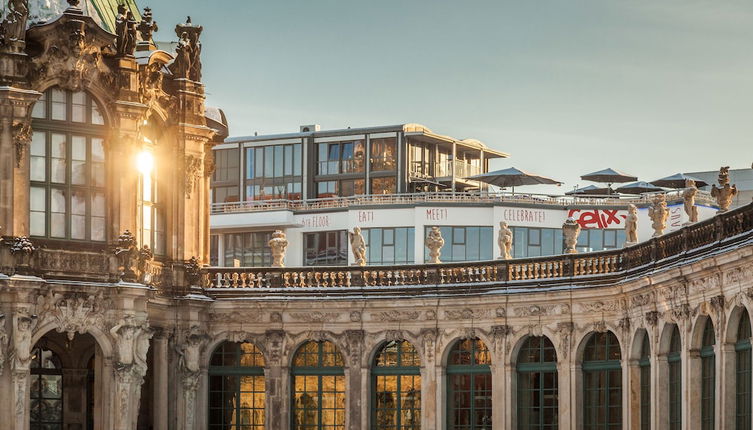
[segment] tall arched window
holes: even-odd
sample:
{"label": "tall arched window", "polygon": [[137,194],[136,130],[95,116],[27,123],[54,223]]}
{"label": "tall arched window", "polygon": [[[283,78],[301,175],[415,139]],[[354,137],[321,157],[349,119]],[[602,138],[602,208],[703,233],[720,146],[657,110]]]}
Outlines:
{"label": "tall arched window", "polygon": [[681,430],[682,426],[682,382],[681,359],[681,344],[680,333],[678,327],[674,326],[670,342],[670,348],[667,357],[669,372],[669,426],[670,430]]}
{"label": "tall arched window", "polygon": [[558,428],[558,386],[557,359],[555,347],[547,337],[530,336],[525,341],[518,355],[517,364],[517,390],[518,394],[517,414],[518,430],[549,430]]}
{"label": "tall arched window", "polygon": [[294,430],[306,430],[310,429],[329,430],[341,430],[345,428],[345,395],[344,366],[342,357],[336,346],[328,341],[309,341],[300,347],[294,356],[292,369],[293,385],[292,414],[292,426]]}
{"label": "tall arched window", "polygon": [[715,355],[714,351],[715,339],[714,328],[710,318],[707,318],[704,327],[701,351],[700,349],[702,375],[701,376],[701,422],[703,430],[714,430],[715,406]]}
{"label": "tall arched window", "polygon": [[265,361],[262,353],[254,344],[246,342],[242,343],[225,342],[216,349],[211,357],[209,371],[209,430],[263,430],[265,423],[265,382],[264,371]]}
{"label": "tall arched window", "polygon": [[372,416],[373,428],[380,430],[417,430],[421,428],[421,390],[420,359],[416,350],[412,344],[406,341],[390,341],[384,345],[376,355],[372,370],[373,397],[372,402]]}
{"label": "tall arched window", "polygon": [[745,309],[742,313],[738,327],[737,340],[735,344],[736,358],[736,430],[751,430],[753,418],[751,411],[752,396],[751,389],[751,379],[753,376],[753,367],[751,359],[751,325],[748,312]]}
{"label": "tall arched window", "polygon": [[455,343],[450,351],[447,369],[447,386],[448,390],[447,401],[448,409],[447,414],[448,430],[485,430],[491,428],[492,418],[492,380],[490,368],[491,360],[489,351],[484,342],[477,338],[461,340]]}
{"label": "tall arched window", "polygon": [[33,133],[30,151],[30,217],[29,221],[30,235],[45,238],[104,242],[106,238],[105,215],[105,155],[103,139],[105,135],[104,121],[96,102],[85,92],[71,92],[56,88],[48,89],[33,108]]}
{"label": "tall arched window", "polygon": [[640,375],[640,422],[641,430],[651,430],[651,373],[650,350],[650,346],[648,333],[644,332],[639,363]]}
{"label": "tall arched window", "polygon": [[51,350],[38,346],[33,351],[31,366],[30,411],[30,429],[63,429],[63,389],[62,364],[58,356]]}
{"label": "tall arched window", "polygon": [[622,429],[622,387],[621,350],[617,339],[612,332],[593,334],[586,345],[582,367],[583,372],[584,430],[609,429]]}

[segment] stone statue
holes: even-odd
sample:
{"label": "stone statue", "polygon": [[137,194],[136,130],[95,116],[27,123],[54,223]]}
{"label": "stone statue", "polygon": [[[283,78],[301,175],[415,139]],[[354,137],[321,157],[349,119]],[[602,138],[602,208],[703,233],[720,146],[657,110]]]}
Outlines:
{"label": "stone statue", "polygon": [[569,217],[562,225],[564,244],[565,242],[565,248],[564,252],[567,254],[574,254],[578,252],[576,248],[579,234],[580,234],[581,228],[580,224],[573,218]]}
{"label": "stone statue", "polygon": [[638,243],[638,236],[637,232],[638,224],[638,216],[637,207],[633,204],[628,205],[628,214],[625,221],[625,226],[626,238],[625,247],[630,246]]}
{"label": "stone statue", "polygon": [[686,187],[682,193],[684,204],[684,209],[689,219],[688,223],[694,223],[698,222],[698,209],[695,205],[695,198],[698,191],[694,180],[690,179],[686,179],[685,183]]}
{"label": "stone statue", "polygon": [[159,30],[156,20],[154,22],[151,8],[146,7],[142,15],[143,20],[138,25],[137,29],[141,36],[142,41],[147,42],[151,42],[153,33]]}
{"label": "stone statue", "polygon": [[183,344],[176,347],[179,357],[179,365],[181,370],[186,374],[197,375],[200,370],[201,353],[203,345],[209,338],[206,334],[201,331],[198,326],[194,326],[189,331]]}
{"label": "stone statue", "polygon": [[188,37],[188,33],[184,32],[181,35],[176,48],[176,56],[173,62],[169,67],[170,70],[176,78],[188,79],[191,68],[191,43]]}
{"label": "stone statue", "polygon": [[117,348],[117,355],[116,366],[122,368],[132,366],[135,362],[136,340],[139,328],[136,324],[134,326],[131,315],[124,318],[109,331],[117,341],[115,344]]}
{"label": "stone statue", "polygon": [[115,28],[115,32],[117,37],[116,42],[116,51],[119,56],[132,56],[134,53],[136,42],[136,22],[133,15],[123,3],[117,6],[117,12]]}
{"label": "stone statue", "polygon": [[284,262],[285,254],[288,244],[285,233],[280,230],[275,230],[272,234],[272,238],[268,243],[271,249],[272,259],[272,267],[284,267]]}
{"label": "stone statue", "polygon": [[36,317],[21,313],[15,319],[15,325],[13,335],[13,353],[14,365],[16,369],[26,369],[30,365],[32,357],[31,353],[32,345],[32,334],[34,322]]}
{"label": "stone statue", "polygon": [[500,228],[498,236],[498,244],[500,252],[500,259],[508,260],[512,258],[511,253],[513,241],[513,234],[506,222],[500,222]]}
{"label": "stone statue", "polygon": [[652,237],[656,237],[661,236],[664,232],[669,215],[669,211],[667,207],[666,198],[665,194],[657,194],[654,198],[652,205],[649,207],[648,214],[652,222],[652,228],[654,229],[654,233]]}
{"label": "stone statue", "polygon": [[361,232],[361,227],[354,227],[353,232],[349,232],[349,235],[351,247],[355,260],[354,265],[361,266],[365,266],[367,261],[366,258],[366,248],[365,241]]}
{"label": "stone statue", "polygon": [[735,185],[730,186],[729,182],[729,166],[721,167],[719,172],[718,179],[719,187],[712,185],[711,194],[716,200],[719,207],[718,212],[725,212],[729,210],[732,202],[732,198],[737,195],[738,191]]}
{"label": "stone statue", "polygon": [[444,245],[445,242],[440,231],[439,227],[432,227],[426,239],[425,244],[429,251],[430,260],[429,263],[432,264],[436,264],[441,263],[440,259],[441,253],[441,249]]}
{"label": "stone statue", "polygon": [[8,3],[8,12],[7,17],[3,20],[2,25],[4,32],[6,41],[24,41],[25,37],[26,27],[29,16],[29,11],[28,0],[10,0]]}

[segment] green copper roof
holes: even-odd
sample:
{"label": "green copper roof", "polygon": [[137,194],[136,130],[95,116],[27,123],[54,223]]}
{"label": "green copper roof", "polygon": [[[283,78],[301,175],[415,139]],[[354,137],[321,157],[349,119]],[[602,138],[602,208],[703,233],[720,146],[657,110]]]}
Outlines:
{"label": "green copper roof", "polygon": [[[88,0],[95,10],[101,21],[103,28],[111,33],[115,33],[115,22],[117,14],[117,9],[119,4],[125,4],[128,9],[132,12],[137,22],[141,20],[141,15],[135,0]],[[95,11],[89,10],[90,15]]]}

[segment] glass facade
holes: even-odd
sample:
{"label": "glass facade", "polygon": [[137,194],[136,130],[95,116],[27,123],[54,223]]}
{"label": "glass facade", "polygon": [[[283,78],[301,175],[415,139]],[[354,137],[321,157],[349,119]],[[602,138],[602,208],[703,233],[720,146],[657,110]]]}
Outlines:
{"label": "glass facade", "polygon": [[584,430],[611,429],[622,429],[622,385],[621,352],[618,340],[612,332],[605,333],[594,333],[586,345],[582,367],[583,375],[583,396]]}
{"label": "glass facade", "polygon": [[414,263],[414,227],[397,227],[395,228],[377,228],[363,229],[362,234],[366,243],[366,260],[369,265],[373,265],[410,264]]}
{"label": "glass facade", "polygon": [[669,370],[669,426],[670,430],[681,430],[682,426],[682,382],[681,359],[681,341],[678,326],[674,326],[670,343],[670,349],[667,358]]}
{"label": "glass facade", "polygon": [[483,430],[490,429],[492,425],[492,378],[490,369],[491,359],[487,346],[479,339],[465,339],[455,343],[450,351],[447,369],[447,430]]}
{"label": "glass facade", "polygon": [[753,415],[751,412],[751,404],[753,401],[753,393],[751,387],[751,379],[753,376],[753,364],[751,358],[751,325],[749,315],[747,311],[743,310],[738,327],[737,340],[735,344],[736,364],[736,382],[735,386],[736,400],[736,410],[735,414],[736,430],[748,430],[752,429]]}
{"label": "glass facade", "polygon": [[397,167],[397,141],[396,137],[388,137],[386,138],[372,138],[370,142],[371,148],[370,167],[372,172],[385,171],[395,171]]}
{"label": "glass facade", "polygon": [[302,345],[295,354],[291,371],[293,385],[291,407],[292,429],[297,430],[315,429],[320,430],[345,430],[345,381],[342,356],[334,344],[327,341],[316,342],[310,341]]}
{"label": "glass facade", "polygon": [[347,234],[345,230],[338,230],[334,231],[328,231],[303,234],[305,246],[304,255],[304,264],[307,266],[346,266],[348,261],[348,245]]}
{"label": "glass facade", "polygon": [[272,231],[260,232],[224,234],[224,267],[270,267],[272,262],[271,251],[268,243],[271,238]]}
{"label": "glass facade", "polygon": [[225,342],[218,347],[212,355],[209,368],[209,412],[208,425],[210,430],[263,430],[265,425],[265,410],[266,396],[264,370],[265,362],[262,352],[253,344],[247,342],[241,343]]}
{"label": "glass facade", "polygon": [[[441,226],[440,230],[445,241],[444,245],[441,249],[441,262],[479,261],[492,259],[493,245],[493,228],[472,226],[465,227]],[[429,261],[429,251],[426,247],[424,250],[424,261]],[[425,227],[424,238],[431,231],[431,227]]]}
{"label": "glass facade", "polygon": [[580,233],[576,247],[579,252],[585,252],[605,250],[618,249],[623,248],[626,238],[624,229],[584,229]]}
{"label": "glass facade", "polygon": [[421,393],[420,358],[414,346],[406,341],[388,341],[377,354],[372,369],[373,398],[372,407],[372,423],[374,429],[381,430],[417,430],[421,428]]}
{"label": "glass facade", "polygon": [[30,392],[30,430],[63,430],[63,377],[62,364],[58,356],[50,350],[36,346],[32,352],[32,360],[30,366],[31,379]]}
{"label": "glass facade", "polygon": [[299,200],[303,199],[302,188],[302,144],[271,145],[245,148],[245,170],[244,174],[245,192],[245,200],[249,201],[256,200],[269,200],[278,199]]}
{"label": "glass facade", "polygon": [[553,430],[558,428],[558,387],[557,358],[554,346],[547,337],[531,337],[527,338],[518,355],[517,366],[517,421],[519,430]]}
{"label": "glass facade", "polygon": [[648,333],[644,331],[641,349],[641,356],[639,361],[640,377],[640,424],[641,430],[651,430],[651,373],[650,350],[650,346]]}
{"label": "glass facade", "polygon": [[701,428],[704,430],[713,430],[715,426],[714,422],[715,418],[715,355],[714,351],[715,339],[714,328],[710,318],[707,318],[704,329],[702,345],[700,353],[701,357],[701,368],[702,372],[701,379]]}
{"label": "glass facade", "polygon": [[240,170],[240,154],[238,148],[232,149],[223,149],[214,151],[215,163],[215,171],[213,175],[212,186],[212,203],[223,203],[236,202],[240,200],[240,190],[239,186]]}
{"label": "glass facade", "polygon": [[105,160],[104,139],[105,133],[104,120],[94,99],[84,92],[71,92],[56,88],[48,89],[34,106],[32,116],[33,135],[30,150],[30,210],[29,229],[32,236],[45,238],[103,242],[106,238],[105,213]]}
{"label": "glass facade", "polygon": [[561,229],[522,227],[511,227],[513,234],[513,258],[522,258],[563,254],[563,238]]}

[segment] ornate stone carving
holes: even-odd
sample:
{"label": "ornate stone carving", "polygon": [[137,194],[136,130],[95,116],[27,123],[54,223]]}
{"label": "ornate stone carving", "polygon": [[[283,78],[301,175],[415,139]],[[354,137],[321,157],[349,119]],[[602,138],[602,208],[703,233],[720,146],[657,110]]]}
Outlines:
{"label": "ornate stone carving", "polygon": [[354,265],[361,266],[366,266],[366,247],[364,238],[361,232],[360,227],[354,227],[353,232],[348,232],[352,251],[354,255]]}
{"label": "ornate stone carving", "polygon": [[96,294],[89,294],[81,292],[74,292],[63,294],[56,294],[51,290],[44,294],[37,295],[37,311],[40,316],[40,322],[54,321],[57,333],[66,333],[69,340],[73,340],[75,334],[85,334],[92,327],[104,328],[106,323],[105,313],[112,307],[112,302],[101,290]]}
{"label": "ornate stone carving", "polygon": [[275,323],[281,323],[283,320],[282,314],[279,312],[274,312],[270,313],[270,322]]}
{"label": "ornate stone carving", "polygon": [[718,178],[719,187],[712,185],[711,194],[716,200],[719,207],[718,212],[724,212],[728,211],[734,197],[737,195],[738,191],[735,185],[730,186],[729,173],[729,166],[720,167]]}
{"label": "ornate stone carving", "polygon": [[32,130],[31,125],[27,122],[18,122],[12,126],[12,134],[15,150],[15,159],[17,168],[21,167],[32,138]]}
{"label": "ornate stone carving", "polygon": [[8,351],[8,335],[6,329],[6,318],[4,313],[0,313],[0,376],[2,375]]}
{"label": "ornate stone carving", "polygon": [[667,221],[669,216],[669,211],[667,207],[666,198],[665,194],[657,194],[654,198],[651,205],[648,210],[649,217],[652,221],[652,227],[654,231],[653,237],[661,236],[666,228]]}
{"label": "ornate stone carving", "polygon": [[653,302],[654,298],[654,292],[648,292],[644,294],[639,294],[631,298],[632,306],[637,307],[647,306],[649,304]]}
{"label": "ornate stone carving", "polygon": [[518,307],[514,308],[513,312],[516,316],[521,317],[553,315],[562,315],[570,313],[570,306],[567,304],[531,304],[533,305]]}
{"label": "ornate stone carving", "polygon": [[557,332],[559,335],[560,345],[560,349],[562,353],[562,358],[566,359],[569,353],[571,340],[571,336],[574,329],[574,324],[571,322],[561,322],[557,324]]}
{"label": "ornate stone carving", "polygon": [[621,319],[620,319],[618,323],[618,328],[624,333],[629,333],[631,325],[631,322],[629,317],[625,317]]}
{"label": "ornate stone carving", "polygon": [[162,82],[163,84],[162,64],[158,62],[148,64],[140,69],[139,76],[140,84],[139,89],[140,102],[148,106],[157,101],[162,99],[163,95]]}
{"label": "ornate stone carving", "polygon": [[33,87],[40,86],[49,79],[56,79],[61,88],[72,91],[79,91],[91,82],[100,81],[107,82],[109,86],[115,82],[114,76],[104,63],[102,59],[102,49],[111,46],[115,41],[111,35],[102,29],[89,16],[80,16],[73,14],[64,14],[62,18],[53,21],[51,25],[31,27],[26,36],[39,42],[42,46],[40,55],[32,59],[31,64],[30,77]]}
{"label": "ornate stone carving", "polygon": [[312,312],[296,312],[290,313],[290,317],[293,319],[305,322],[315,322],[319,323],[321,322],[336,321],[340,318],[340,314],[336,312],[323,312],[316,311]]}
{"label": "ornate stone carving", "polygon": [[344,348],[345,352],[349,359],[349,364],[352,366],[360,366],[365,334],[364,330],[346,330],[344,334],[344,339],[345,343]]}
{"label": "ornate stone carving", "polygon": [[32,357],[31,351],[32,345],[32,336],[33,330],[36,325],[37,317],[28,313],[26,309],[20,309],[16,314],[14,319],[13,336],[13,350],[11,354],[14,370],[28,370]]}
{"label": "ornate stone carving", "polygon": [[433,226],[430,230],[426,239],[425,240],[425,245],[429,250],[430,264],[437,264],[441,263],[440,257],[441,255],[441,249],[444,245],[445,242],[440,231],[439,227]]}
{"label": "ornate stone carving", "polygon": [[196,183],[201,176],[201,171],[202,163],[199,157],[187,153],[184,158],[185,187],[186,198],[190,198]]}
{"label": "ornate stone carving", "polygon": [[269,360],[275,363],[279,363],[281,359],[282,355],[283,342],[285,337],[285,332],[282,330],[267,330],[265,333],[266,350],[268,351]]}
{"label": "ornate stone carving", "polygon": [[201,81],[201,54],[202,46],[200,41],[200,37],[203,27],[193,25],[189,16],[186,23],[177,25],[175,30],[179,40],[176,50],[176,58],[169,68],[176,78],[189,79],[197,82]]}
{"label": "ornate stone carving", "polygon": [[139,252],[137,248],[136,240],[132,233],[127,229],[124,233],[119,236],[116,248],[115,249],[115,254],[119,261],[121,279],[126,282],[137,282],[137,274],[134,270],[133,266],[137,263],[139,256]]}
{"label": "ornate stone carving", "polygon": [[658,322],[659,316],[659,312],[657,311],[650,311],[645,313],[645,320],[648,325],[652,327],[656,326]]}
{"label": "ornate stone carving", "polygon": [[110,333],[115,340],[116,349],[115,364],[115,370],[132,372],[142,378],[145,376],[147,369],[146,357],[149,345],[149,341],[153,335],[153,331],[146,321],[141,321],[130,315],[126,315],[115,325],[110,329]]}
{"label": "ornate stone carving", "polygon": [[580,234],[581,228],[575,219],[570,217],[562,224],[563,237],[565,245],[565,250],[563,251],[567,254],[573,254],[577,253],[576,247],[579,234]]}
{"label": "ornate stone carving", "polygon": [[402,341],[406,338],[401,330],[389,330],[385,332],[385,339],[388,341],[393,341],[397,342]]}
{"label": "ornate stone carving", "polygon": [[505,308],[503,307],[497,307],[495,310],[495,317],[500,318],[504,318],[507,316],[507,312]]}
{"label": "ornate stone carving", "polygon": [[146,284],[147,282],[146,276],[148,273],[149,265],[153,258],[153,253],[148,245],[144,245],[138,252],[137,263],[137,268],[139,276],[139,282]]}
{"label": "ornate stone carving", "polygon": [[499,223],[500,228],[498,236],[498,245],[500,253],[500,259],[508,260],[512,258],[511,254],[513,241],[513,235],[511,230],[508,226],[507,222],[503,221]]}
{"label": "ornate stone carving", "polygon": [[512,328],[508,325],[495,325],[491,327],[491,332],[492,336],[496,339],[502,339],[512,334]]}
{"label": "ornate stone carving", "polygon": [[445,318],[449,320],[457,320],[478,319],[487,317],[491,311],[484,309],[478,309],[474,310],[469,308],[467,308],[460,310],[445,310]]}
{"label": "ornate stone carving", "polygon": [[426,328],[421,330],[420,334],[422,339],[427,362],[430,363],[434,362],[436,343],[438,336],[438,328]]}
{"label": "ornate stone carving", "polygon": [[685,321],[689,319],[695,315],[696,311],[689,306],[691,305],[684,303],[670,310],[673,320],[677,322]]}
{"label": "ornate stone carving", "polygon": [[136,45],[136,22],[133,13],[126,8],[125,4],[119,4],[117,8],[117,13],[115,23],[115,33],[117,37],[115,47],[118,56],[133,56]]}
{"label": "ornate stone carving", "polygon": [[219,312],[213,311],[208,314],[209,321],[213,323],[220,323],[223,327],[229,323],[238,324],[260,322],[262,319],[263,314],[260,312],[237,311],[225,312]]}
{"label": "ornate stone carving", "polygon": [[152,11],[150,7],[145,7],[142,16],[142,20],[136,28],[140,34],[143,41],[149,43],[152,39],[153,33],[159,31],[158,25],[156,21],[154,21]]}
{"label": "ornate stone carving", "polygon": [[725,299],[724,295],[719,295],[712,297],[709,302],[712,308],[718,313],[722,312],[724,310],[725,306]]}
{"label": "ornate stone carving", "polygon": [[694,180],[690,179],[686,179],[685,184],[686,187],[682,193],[685,213],[687,214],[689,219],[688,223],[693,223],[698,222],[698,209],[695,205],[695,199],[698,192],[696,185]]}
{"label": "ornate stone carving", "polygon": [[194,428],[196,401],[196,396],[199,384],[199,380],[201,372],[200,367],[200,361],[201,353],[209,338],[198,326],[193,326],[187,332],[181,344],[176,345],[176,351],[179,356],[179,369],[181,373],[186,414],[185,419],[185,428]]}
{"label": "ornate stone carving", "polygon": [[288,241],[284,232],[280,230],[276,230],[272,233],[272,237],[269,241],[268,244],[271,250],[272,260],[272,267],[284,267],[284,262],[286,250],[288,245]]}
{"label": "ornate stone carving", "polygon": [[588,313],[599,312],[612,312],[620,310],[622,302],[620,299],[615,301],[609,301],[607,302],[599,301],[588,303],[581,303],[580,306],[584,312]]}
{"label": "ornate stone carving", "polygon": [[593,323],[593,330],[598,333],[604,333],[608,331],[608,329],[605,321],[601,320]]}
{"label": "ornate stone carving", "polygon": [[185,276],[188,286],[202,286],[201,280],[202,276],[202,269],[201,265],[199,261],[196,257],[192,257],[184,263],[185,271]]}
{"label": "ornate stone carving", "polygon": [[463,339],[474,339],[478,337],[476,330],[476,328],[472,327],[461,327],[459,331],[460,331],[460,338]]}
{"label": "ornate stone carving", "polygon": [[216,165],[214,152],[212,148],[212,144],[205,144],[204,167],[204,176],[207,178],[211,178],[216,169]]}
{"label": "ornate stone carving", "polygon": [[633,245],[638,243],[638,236],[637,232],[638,228],[638,216],[637,207],[633,204],[628,204],[628,214],[625,220],[625,226],[626,238],[625,247]]}
{"label": "ornate stone carving", "polygon": [[360,322],[362,319],[362,315],[360,311],[351,311],[350,316],[350,321],[353,322]]}
{"label": "ornate stone carving", "polygon": [[10,250],[14,260],[16,273],[22,275],[32,275],[33,271],[31,267],[31,258],[37,249],[29,239],[25,236],[24,236],[14,238],[10,246]]}
{"label": "ornate stone carving", "polygon": [[382,322],[391,322],[407,320],[415,320],[419,318],[420,313],[416,311],[401,311],[393,310],[391,311],[379,312],[371,315],[371,319]]}

